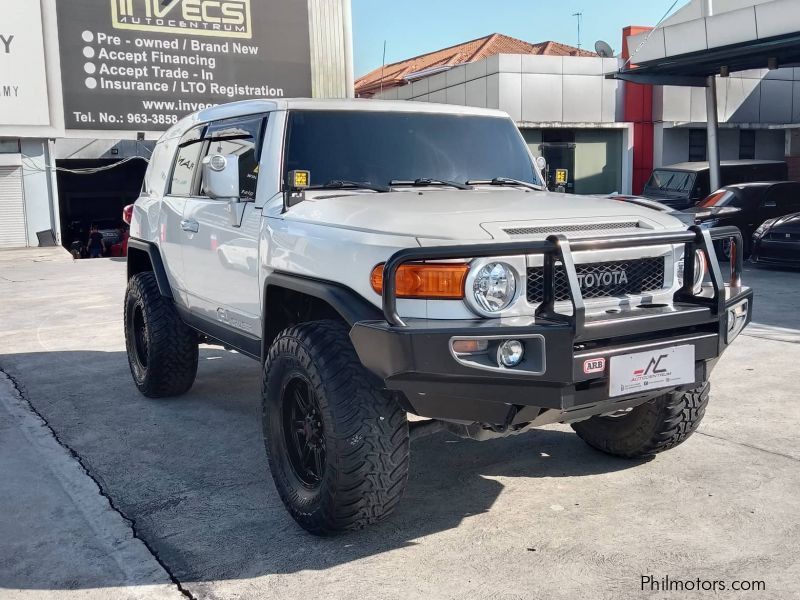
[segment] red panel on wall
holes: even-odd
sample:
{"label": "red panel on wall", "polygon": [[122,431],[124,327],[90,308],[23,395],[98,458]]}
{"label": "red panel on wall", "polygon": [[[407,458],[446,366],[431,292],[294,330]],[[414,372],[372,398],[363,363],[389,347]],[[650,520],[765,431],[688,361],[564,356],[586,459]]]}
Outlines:
{"label": "red panel on wall", "polygon": [[[653,86],[625,82],[624,121],[634,123],[633,144],[633,167],[632,188],[633,194],[641,194],[653,168],[653,142],[654,136],[653,113]],[[626,60],[630,59],[631,50],[628,46],[627,37],[652,30],[650,27],[629,26],[623,29],[623,48],[622,57]]]}

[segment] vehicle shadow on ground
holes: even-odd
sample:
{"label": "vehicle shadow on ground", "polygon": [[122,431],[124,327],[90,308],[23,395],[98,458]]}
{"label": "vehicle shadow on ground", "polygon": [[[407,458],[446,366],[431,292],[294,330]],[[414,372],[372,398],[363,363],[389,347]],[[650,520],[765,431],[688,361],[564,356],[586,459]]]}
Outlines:
{"label": "vehicle shadow on ground", "polygon": [[[184,398],[156,401],[140,397],[132,382],[124,352],[48,352],[0,356],[0,367],[21,382],[24,394],[66,445],[76,452],[89,472],[171,573],[181,582],[200,582],[323,569],[410,546],[425,536],[456,528],[473,517],[490,510],[505,487],[496,478],[527,478],[533,488],[543,478],[593,476],[636,467],[642,462],[613,459],[591,450],[570,431],[542,430],[490,442],[470,442],[442,433],[413,442],[409,483],[403,500],[390,520],[363,531],[333,538],[317,539],[299,528],[283,508],[268,471],[260,428],[259,369],[256,363],[220,348],[202,347],[197,384]],[[17,573],[8,561],[0,576],[0,587],[51,589],[31,583],[31,573]],[[71,582],[70,587],[84,588],[123,585],[109,573],[109,581]],[[548,501],[541,510],[550,510]]]}

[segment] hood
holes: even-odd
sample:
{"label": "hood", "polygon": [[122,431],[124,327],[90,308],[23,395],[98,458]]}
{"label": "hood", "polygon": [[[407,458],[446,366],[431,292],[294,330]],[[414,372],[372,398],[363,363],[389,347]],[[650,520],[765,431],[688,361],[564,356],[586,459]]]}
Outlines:
{"label": "hood", "polygon": [[800,213],[794,213],[777,218],[769,228],[770,231],[783,233],[784,232],[800,232]]}
{"label": "hood", "polygon": [[547,192],[529,192],[513,189],[486,190],[480,189],[467,191],[424,188],[386,193],[359,192],[349,193],[333,192],[309,193],[306,200],[292,207],[283,217],[288,220],[340,227],[361,231],[417,237],[423,245],[455,240],[467,241],[543,239],[554,233],[566,233],[572,238],[658,230],[678,230],[686,228],[679,220],[666,213],[618,200]]}

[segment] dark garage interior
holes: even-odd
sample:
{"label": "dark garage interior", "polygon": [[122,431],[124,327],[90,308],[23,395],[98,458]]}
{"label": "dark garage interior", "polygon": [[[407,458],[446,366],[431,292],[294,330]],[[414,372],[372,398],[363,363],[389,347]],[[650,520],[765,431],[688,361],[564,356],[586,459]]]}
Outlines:
{"label": "dark garage interior", "polygon": [[103,235],[107,246],[106,256],[119,255],[120,250],[111,248],[122,243],[127,226],[122,219],[123,208],[137,199],[141,188],[147,166],[146,160],[138,159],[124,161],[103,159],[87,160],[70,159],[57,161],[58,172],[57,176],[62,244],[77,257],[85,247],[92,224],[96,225]]}

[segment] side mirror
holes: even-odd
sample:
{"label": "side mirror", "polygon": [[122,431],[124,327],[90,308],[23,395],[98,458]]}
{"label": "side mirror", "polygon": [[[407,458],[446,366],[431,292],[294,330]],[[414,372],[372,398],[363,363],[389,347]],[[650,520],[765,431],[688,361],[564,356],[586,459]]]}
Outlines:
{"label": "side mirror", "polygon": [[540,171],[543,172],[546,170],[547,166],[547,162],[545,158],[546,157],[540,156],[536,158],[536,164]]}
{"label": "side mirror", "polygon": [[202,192],[207,196],[213,199],[228,200],[240,200],[239,157],[234,155],[211,154],[202,160],[202,169],[203,179]]}

